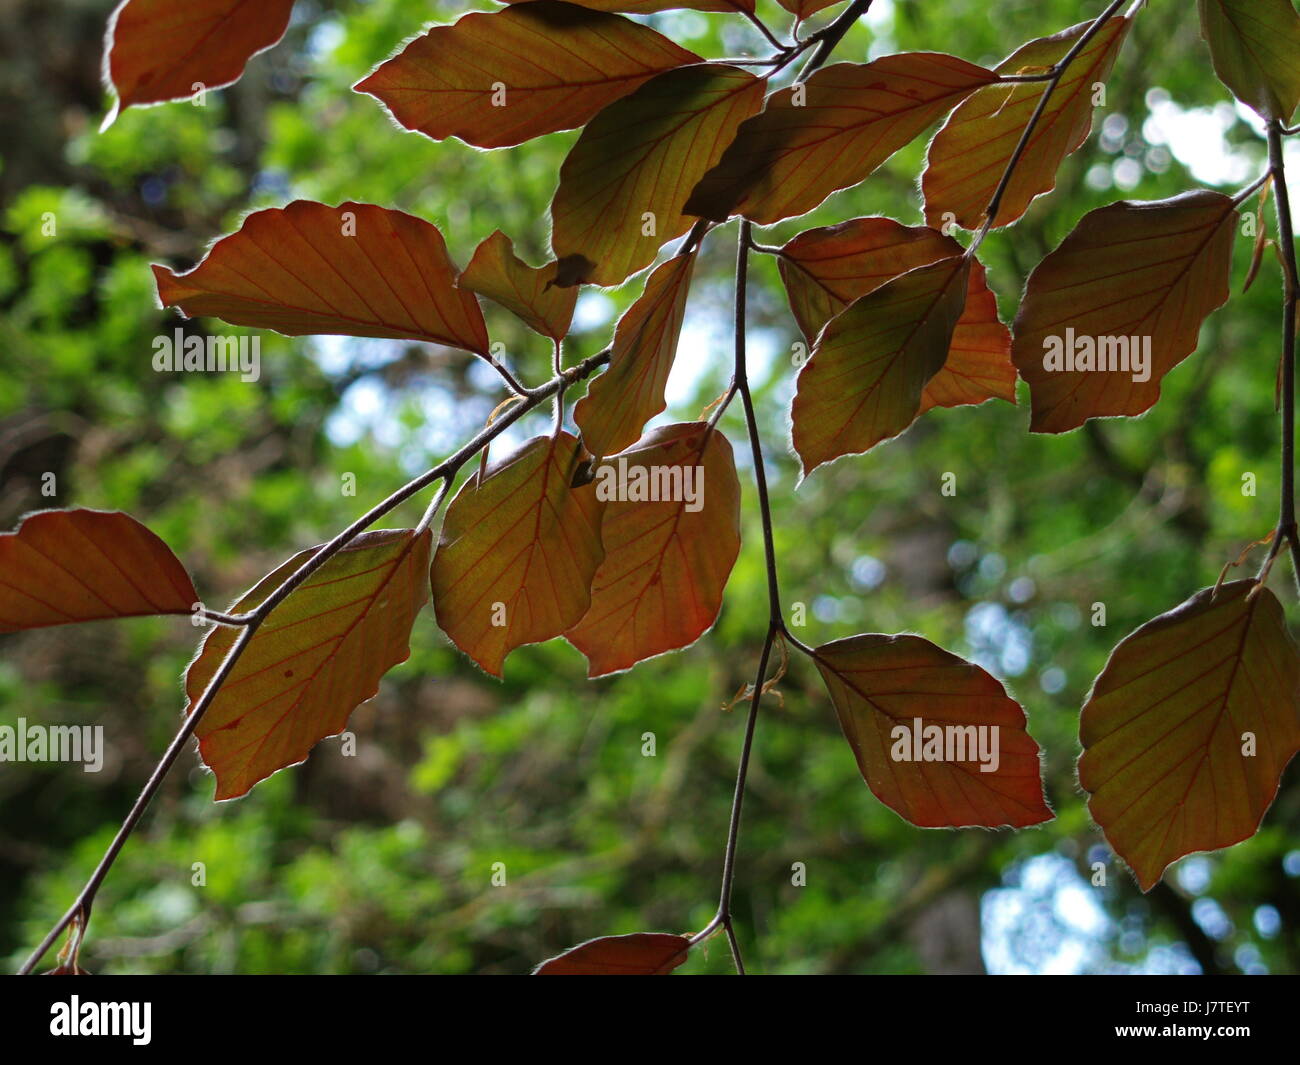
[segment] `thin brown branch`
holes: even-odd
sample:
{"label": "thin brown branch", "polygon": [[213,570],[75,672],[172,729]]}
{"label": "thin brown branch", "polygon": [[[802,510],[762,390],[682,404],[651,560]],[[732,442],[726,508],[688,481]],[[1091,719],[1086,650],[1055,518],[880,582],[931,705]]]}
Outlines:
{"label": "thin brown branch", "polygon": [[1045,80],[1047,85],[1006,166],[986,209],[984,222],[966,252],[967,257],[973,257],[993,225],[1016,168],[1026,151],[1033,134],[1064,74],[1074,60],[1118,11],[1127,0],[1112,0],[1111,4],[1095,20],[1063,58],[1041,78],[1008,78],[1002,80]]}
{"label": "thin brown branch", "polygon": [[[530,393],[499,418],[493,421],[448,459],[403,486],[367,512],[321,548],[248,615],[222,615],[226,622],[243,625],[242,631],[161,758],[106,851],[76,899],[17,972],[29,975],[60,934],[80,916],[82,928],[87,924],[97,892],[122,849],[169,772],[260,626],[270,613],[315,572],[370,525],[425,488],[440,480],[444,483],[435,503],[440,501],[460,468],[508,427],[571,382],[585,378],[609,360],[608,349],[585,360]],[[426,528],[434,513],[432,507],[420,525]]]}
{"label": "thin brown branch", "polygon": [[1289,548],[1296,578],[1300,581],[1300,534],[1297,530],[1295,495],[1295,376],[1297,301],[1300,296],[1300,271],[1297,267],[1294,231],[1282,140],[1284,129],[1279,119],[1268,124],[1269,172],[1273,180],[1278,228],[1278,245],[1283,271],[1283,331],[1281,365],[1282,433],[1281,454],[1281,495],[1278,525],[1270,551],[1270,559],[1282,549],[1284,542]]}

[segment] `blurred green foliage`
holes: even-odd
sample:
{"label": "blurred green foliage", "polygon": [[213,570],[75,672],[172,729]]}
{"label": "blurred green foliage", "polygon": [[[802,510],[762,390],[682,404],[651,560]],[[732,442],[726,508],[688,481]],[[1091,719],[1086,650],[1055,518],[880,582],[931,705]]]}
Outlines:
{"label": "blurred green foliage", "polygon": [[[762,972],[1074,971],[1300,971],[1300,791],[1293,766],[1258,838],[1228,851],[1186,860],[1144,898],[1091,823],[1074,777],[1078,708],[1111,647],[1128,631],[1214,580],[1223,564],[1272,527],[1278,489],[1274,384],[1280,315],[1278,267],[1270,255],[1256,287],[1209,320],[1199,352],[1167,378],[1161,403],[1145,417],[1051,438],[1029,436],[1026,410],[1001,403],[929,414],[902,438],[798,481],[786,440],[796,334],[772,262],[755,259],[751,343],[769,462],[783,590],[809,644],[861,631],[914,631],[988,666],[1023,703],[1044,758],[1055,822],[1023,833],[915,830],[875,800],[862,783],[815,672],[796,659],[761,716],[739,855],[735,913],[752,969]],[[107,103],[95,79],[107,2],[70,3],[53,12],[26,0],[22,34],[6,34],[0,213],[0,512],[7,529],[25,511],[51,505],[123,508],[144,520],[186,560],[203,595],[222,606],[297,549],[322,541],[479,427],[500,397],[496,378],[460,354],[415,344],[262,335],[262,381],[154,374],[150,339],[181,324],[157,308],[148,263],[187,267],[249,210],[302,197],[393,205],[436,222],[460,263],[497,227],[534,263],[547,254],[547,206],[572,132],[494,153],[398,131],[374,100],[349,88],[424,24],[456,18],[460,5],[399,0],[298,4],[287,40],[252,62],[243,81],[206,99],[127,111],[106,134],[95,133]],[[693,648],[590,683],[580,654],[559,642],[515,652],[501,685],[478,674],[424,615],[413,634],[413,655],[354,716],[355,758],[334,738],[236,803],[212,804],[212,779],[187,755],[100,892],[83,963],[107,972],[516,972],[595,934],[700,929],[713,914],[743,712],[720,709],[751,676],[767,617],[760,533],[746,482],[744,544],[717,628]],[[110,758],[99,775],[59,765],[0,765],[0,953],[16,964],[76,894],[179,721],[181,675],[198,635],[184,620],[149,619],[0,638],[0,720],[104,725]],[[1089,210],[1123,196],[1153,200],[1203,183],[1186,135],[1165,144],[1174,117],[1220,138],[1198,148],[1245,167],[1224,189],[1242,188],[1264,167],[1264,145],[1210,74],[1206,50],[1184,5],[1154,4],[1138,17],[1087,146],[1063,165],[1057,190],[981,251],[1008,321],[1028,272]],[[845,61],[905,50],[947,51],[990,66],[1023,42],[1092,16],[1100,2],[878,2],[836,52]],[[692,418],[727,384],[732,255],[729,226],[706,241],[673,385],[670,418]],[[918,224],[922,139],[859,187],[759,236],[773,245],[808,227],[875,212]],[[753,28],[729,16],[670,11],[647,21],[705,56],[762,51]],[[566,360],[598,352],[642,280],[613,293],[584,295]],[[491,306],[488,326],[529,381],[547,375],[546,343]],[[683,972],[728,971],[726,947],[714,941]],[[744,441],[738,407],[722,423],[735,445]],[[790,16],[763,0],[759,13],[782,29]],[[1243,278],[1251,241],[1240,240],[1237,278]],[[1090,886],[1094,861],[1107,869],[1105,887]],[[207,320],[185,329],[239,332]],[[393,523],[419,516],[417,499]]]}

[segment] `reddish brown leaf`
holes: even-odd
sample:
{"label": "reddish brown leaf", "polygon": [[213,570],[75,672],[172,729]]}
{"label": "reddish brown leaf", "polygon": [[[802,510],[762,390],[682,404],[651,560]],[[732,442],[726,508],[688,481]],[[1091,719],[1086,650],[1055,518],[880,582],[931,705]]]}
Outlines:
{"label": "reddish brown leaf", "polygon": [[652,273],[640,298],[624,313],[615,330],[609,368],[593,380],[588,392],[574,407],[574,420],[582,432],[583,444],[597,458],[622,450],[636,441],[648,421],[666,408],[665,388],[675,357],[686,305],[694,262],[694,253],[669,259]]}
{"label": "reddish brown leaf", "polygon": [[605,557],[591,584],[591,606],[579,624],[565,635],[588,659],[591,678],[626,669],[645,659],[690,645],[712,626],[720,610],[724,589],[739,551],[740,488],[730,445],[720,431],[709,431],[705,422],[656,427],[631,449],[607,460],[596,469],[596,495],[605,504],[601,532]]}
{"label": "reddish brown leaf", "polygon": [[257,211],[246,217],[240,230],[219,240],[195,268],[179,275],[160,265],[152,266],[163,306],[177,306],[187,317],[212,316],[237,325],[271,329],[287,335],[328,334],[429,341],[488,356],[488,338],[480,307],[472,293],[456,287],[458,271],[436,226],[408,214],[372,205],[347,202],[336,208],[310,201],[295,201],[285,208]]}
{"label": "reddish brown leaf", "polygon": [[[1121,201],[1086,214],[1072,233],[1032,272],[1013,330],[1013,360],[1032,391],[1031,431],[1059,433],[1081,426],[1088,418],[1142,414],[1158,401],[1162,377],[1196,349],[1203,320],[1228,299],[1232,251],[1238,217],[1232,201],[1223,194],[1202,190],[1155,202]],[[1092,369],[1078,363],[1092,351]],[[1096,369],[1103,358],[1108,369]]]}
{"label": "reddish brown leaf", "polygon": [[439,140],[453,135],[475,146],[494,148],[518,144],[536,136],[583,125],[603,107],[635,89],[651,76],[701,59],[650,28],[606,12],[555,0],[536,0],[492,12],[467,14],[452,26],[437,26],[415,39],[354,87],[381,100],[402,125]]}
{"label": "reddish brown leaf", "polygon": [[[997,186],[1045,90],[1045,82],[1026,82],[984,87],[956,109],[930,145],[927,168],[922,179],[927,223],[941,230],[951,220],[968,229],[979,228]],[[1130,23],[1119,15],[1107,22],[1070,64],[1049,101],[1016,168],[1000,206],[995,224],[1002,227],[1019,219],[1034,198],[1053,189],[1060,163],[1083,144],[1091,130],[1094,86],[1106,80]],[[1042,73],[1061,60],[1093,23],[1088,22],[1023,46],[996,68],[998,74]]]}
{"label": "reddish brown leaf", "polygon": [[864,452],[906,429],[919,415],[926,386],[944,366],[969,285],[970,260],[957,255],[908,271],[858,299],[825,326],[810,358],[800,371],[792,412],[793,442],[805,475],[823,463],[845,455]]}
{"label": "reddish brown leaf", "polygon": [[563,288],[553,285],[557,264],[551,263],[539,268],[530,266],[514,256],[511,239],[498,230],[481,243],[459,281],[460,286],[488,298],[511,311],[533,330],[558,342],[568,333],[577,296],[577,288]]}
{"label": "reddish brown leaf", "polygon": [[[594,10],[643,15],[678,9],[733,13],[755,11],[755,0],[581,0],[581,6]],[[508,3],[524,2],[522,0],[504,0]]]}
{"label": "reddish brown leaf", "polygon": [[27,516],[13,533],[0,534],[0,633],[109,618],[169,614],[190,614],[199,597],[184,567],[162,540],[125,513],[77,509],[40,511]]}
{"label": "reddish brown leaf", "polygon": [[1132,867],[1144,892],[1153,888],[1171,862],[1189,853],[1225,847],[1253,836],[1277,792],[1283,769],[1300,748],[1300,659],[1277,598],[1265,587],[1252,597],[1255,581],[1244,580],[1201,591],[1178,607],[1139,628],[1116,647],[1088,697],[1081,715],[1079,782],[1090,794],[1089,809],[1115,851]]}
{"label": "reddish brown leaf", "polygon": [[992,72],[951,56],[929,53],[890,55],[866,64],[838,64],[820,69],[808,81],[771,94],[762,113],[744,122],[718,164],[704,176],[686,203],[685,212],[721,222],[734,212],[765,225],[812,210],[834,191],[859,183],[889,157],[972,92],[997,80]]}
{"label": "reddish brown leaf", "polygon": [[801,20],[806,19],[820,11],[843,1],[841,0],[779,0],[782,7],[794,14]]}
{"label": "reddish brown leaf", "polygon": [[687,197],[702,175],[718,160],[742,121],[762,105],[763,81],[731,65],[701,64],[679,68],[652,78],[630,95],[607,107],[588,124],[561,167],[559,186],[551,206],[553,250],[562,265],[561,284],[585,282],[608,286],[617,285],[652,262],[662,244],[687,232],[694,220],[682,213]]}
{"label": "reddish brown leaf", "polygon": [[218,89],[239,79],[250,57],[278,43],[287,28],[293,0],[188,0],[180,5],[173,0],[124,0],[111,15],[106,38],[105,76],[119,97],[104,126],[110,125],[120,108],[192,96],[199,89]]}
{"label": "reddish brown leaf", "polygon": [[[217,776],[216,800],[238,797],[279,769],[302,762],[319,739],[342,732],[353,709],[376,694],[382,675],[409,656],[409,635],[416,616],[427,597],[426,573],[432,534],[401,530],[364,532],[326,562],[274,609],[260,626],[196,728],[202,758]],[[220,627],[209,633],[185,675],[189,714],[240,634],[237,628]],[[252,611],[319,550],[319,546],[298,554],[263,579],[234,605],[234,612]]]}
{"label": "reddish brown leaf", "polygon": [[1257,277],[1263,258],[1266,247],[1272,243],[1268,237],[1268,227],[1265,211],[1272,183],[1271,176],[1260,189],[1255,218],[1256,233],[1250,262],[1242,289],[1243,294],[1249,291]]}
{"label": "reddish brown leaf", "polygon": [[1295,60],[1300,51],[1300,18],[1292,0],[1198,0],[1202,36],[1207,40],[1215,72],[1237,98],[1266,118],[1289,122],[1300,100],[1300,67]]}
{"label": "reddish brown leaf", "polygon": [[690,946],[689,937],[657,933],[641,933],[628,935],[603,937],[590,940],[540,964],[532,975],[666,975],[686,961]]}
{"label": "reddish brown leaf", "polygon": [[590,605],[591,582],[604,555],[600,537],[601,505],[593,485],[571,486],[582,453],[576,439],[563,431],[556,437],[537,437],[490,469],[481,482],[477,474],[464,484],[447,511],[431,574],[435,610],[442,630],[487,672],[499,677],[506,655],[516,647],[560,636],[580,621]]}
{"label": "reddish brown leaf", "polygon": [[967,405],[978,405],[995,398],[1016,404],[1016,372],[1010,357],[1011,343],[1010,331],[999,319],[996,297],[987,284],[986,273],[982,264],[972,258],[964,308],[955,328],[944,366],[925,386],[918,416],[935,407],[949,408]]}
{"label": "reddish brown leaf", "polygon": [[1043,795],[1038,746],[1027,731],[1022,707],[1007,695],[1001,683],[985,671],[917,636],[868,634],[848,638],[818,647],[813,654],[864,779],[877,798],[918,827],[1002,826],[1023,827],[1052,819]]}
{"label": "reddish brown leaf", "polygon": [[[854,301],[909,270],[964,252],[954,239],[925,227],[906,227],[888,218],[858,218],[835,226],[807,230],[782,247],[778,263],[794,316],[808,342],[813,342],[827,322]],[[948,407],[982,403],[994,397],[1015,403],[1016,370],[1010,359],[1011,335],[998,317],[996,298],[988,288],[983,265],[973,260],[965,307],[955,329],[945,365],[924,388],[919,414],[935,406]]]}

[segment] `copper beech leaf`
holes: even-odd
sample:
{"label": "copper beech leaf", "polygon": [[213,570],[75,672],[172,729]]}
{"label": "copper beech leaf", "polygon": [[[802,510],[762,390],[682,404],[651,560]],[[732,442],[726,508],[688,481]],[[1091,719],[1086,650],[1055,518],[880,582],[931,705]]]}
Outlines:
{"label": "copper beech leaf", "polygon": [[[239,797],[277,770],[301,762],[319,740],[342,731],[353,710],[376,694],[383,674],[409,656],[409,633],[428,592],[425,579],[432,533],[384,529],[361,534],[335,554],[274,609],[258,629],[195,729],[202,758],[217,776],[216,800]],[[235,627],[218,627],[209,633],[185,676],[190,713],[240,634]],[[313,548],[298,554],[264,578],[234,605],[234,612],[251,612],[321,548]]]}
{"label": "copper beech leaf", "polygon": [[[932,141],[922,182],[927,223],[941,230],[951,220],[969,230],[980,227],[997,186],[1045,90],[1045,82],[1022,82],[984,87],[956,109]],[[1129,21],[1120,15],[1109,20],[1072,61],[1049,100],[1014,171],[995,219],[995,226],[1005,226],[1019,219],[1034,198],[1053,189],[1061,162],[1084,143],[1091,129],[1095,86],[1104,83],[1127,32]],[[1061,60],[1091,26],[1091,21],[1023,46],[996,68],[998,74],[1042,73]]]}
{"label": "copper beech leaf", "polygon": [[659,933],[640,933],[592,939],[540,964],[532,975],[667,975],[686,961],[690,947],[690,939],[683,936]]}
{"label": "copper beech leaf", "polygon": [[[735,13],[755,11],[755,0],[580,0],[580,5],[593,10],[641,15],[653,14],[670,10],[686,9],[700,11]],[[505,0],[506,3],[515,4],[524,0]]]}
{"label": "copper beech leaf", "polygon": [[558,342],[563,339],[569,329],[578,293],[577,288],[561,288],[553,284],[556,268],[554,261],[542,267],[531,267],[515,256],[510,238],[498,230],[481,243],[459,281],[460,286],[487,298],[511,311],[531,329]]}
{"label": "copper beech leaf", "polygon": [[92,975],[89,971],[80,966],[66,963],[61,963],[55,967],[40,974],[41,975]]}
{"label": "copper beech leaf", "polygon": [[[807,230],[782,247],[778,264],[794,317],[806,339],[812,344],[826,323],[854,301],[911,269],[964,252],[955,240],[927,227],[908,227],[886,217],[857,218],[834,226]],[[1011,335],[998,316],[996,298],[987,285],[984,267],[972,260],[965,307],[957,323],[943,368],[926,384],[918,414],[937,406],[975,405],[996,397],[1015,404],[1016,370],[1010,359]]]}
{"label": "copper beech leaf", "polygon": [[945,364],[956,325],[963,312],[971,261],[960,254],[908,271],[854,301],[822,330],[810,358],[800,370],[791,414],[793,444],[806,475],[820,465],[844,455],[862,453],[905,430],[919,415],[925,388]]}
{"label": "copper beech leaf", "polygon": [[1004,826],[1023,827],[1052,819],[1044,798],[1038,746],[1028,733],[1023,709],[991,674],[917,636],[866,634],[835,641],[817,648],[813,655],[864,779],[877,798],[918,827]]}
{"label": "copper beech leaf", "polygon": [[152,266],[163,306],[177,306],[187,317],[212,316],[236,325],[271,329],[287,335],[329,334],[427,341],[459,348],[488,357],[488,336],[479,304],[471,292],[457,287],[458,271],[436,226],[403,212],[349,201],[336,208],[301,199],[285,207],[258,211],[247,216],[238,231],[219,240],[195,268],[179,275],[160,265]]}
{"label": "copper beech leaf", "polygon": [[561,167],[559,185],[551,206],[553,251],[561,263],[560,284],[592,283],[606,286],[617,285],[652,262],[662,244],[687,232],[694,221],[682,212],[688,196],[700,178],[718,160],[741,122],[762,105],[763,81],[729,64],[701,64],[679,68],[656,76],[628,96],[609,105],[587,125]]}
{"label": "copper beech leaf", "polygon": [[402,125],[437,139],[455,136],[481,148],[512,146],[538,136],[583,125],[603,107],[630,92],[655,74],[701,60],[654,30],[614,14],[556,0],[535,0],[488,13],[469,13],[450,26],[437,26],[416,38],[354,87],[381,100]]}
{"label": "copper beech leaf", "polygon": [[1140,627],[1117,645],[1089,695],[1081,714],[1079,783],[1090,794],[1089,809],[1115,851],[1131,866],[1144,892],[1153,888],[1171,862],[1189,853],[1229,846],[1253,835],[1276,794],[1283,769],[1300,747],[1300,658],[1276,596],[1248,579],[1201,591],[1181,605]]}
{"label": "copper beech leaf", "polygon": [[633,447],[605,461],[595,471],[596,497],[605,503],[601,529],[604,558],[591,584],[591,605],[581,621],[565,635],[589,659],[589,676],[596,677],[626,669],[645,659],[690,645],[714,624],[720,610],[724,590],[740,548],[740,488],[730,444],[720,432],[698,422],[656,427]]}
{"label": "copper beech leaf", "polygon": [[1202,322],[1228,299],[1232,252],[1238,216],[1231,198],[1203,189],[1158,202],[1121,201],[1090,212],[1031,275],[1013,329],[1013,360],[1032,391],[1031,431],[1059,433],[1076,428],[1092,417],[1141,415],[1158,401],[1162,377],[1196,349]]}
{"label": "copper beech leaf", "polygon": [[237,81],[251,56],[278,43],[287,28],[294,0],[189,0],[179,4],[172,0],[123,0],[110,17],[106,38],[105,76],[119,98],[103,125],[110,126],[120,108],[194,96],[197,86],[209,91]]}
{"label": "copper beech leaf", "polygon": [[1300,100],[1300,67],[1296,58],[1300,53],[1300,16],[1291,0],[1198,0],[1202,36],[1207,40],[1215,73],[1237,98],[1266,118],[1289,122]]}
{"label": "copper beech leaf", "polygon": [[843,0],[779,0],[782,7],[796,15],[798,19],[803,20],[818,12],[841,2]]}
{"label": "copper beech leaf", "polygon": [[1257,277],[1262,264],[1266,248],[1273,243],[1269,238],[1265,210],[1272,185],[1271,177],[1260,189],[1255,215],[1256,233],[1250,261],[1242,288],[1243,294],[1249,291]]}
{"label": "copper beech leaf", "polygon": [[13,533],[0,534],[0,633],[87,621],[147,615],[190,614],[199,597],[187,572],[166,544],[139,522],[124,513],[77,509],[41,511],[27,515]]}
{"label": "copper beech leaf", "polygon": [[584,446],[596,457],[612,454],[636,442],[647,422],[666,407],[665,388],[675,357],[686,306],[695,256],[691,253],[672,258],[657,268],[648,278],[644,292],[616,324],[609,368],[593,380],[590,389],[574,408],[574,423],[581,429]]}
{"label": "copper beech leaf", "polygon": [[992,72],[951,56],[931,52],[889,55],[865,64],[840,63],[819,70],[806,81],[772,93],[761,113],[745,121],[717,165],[704,176],[686,204],[685,212],[720,221],[735,212],[763,225],[811,211],[834,191],[860,183],[884,161],[975,90],[998,80]]}
{"label": "copper beech leaf", "polygon": [[439,625],[455,644],[490,674],[500,677],[505,657],[516,647],[560,636],[580,621],[590,605],[590,585],[604,554],[600,537],[601,507],[592,484],[572,486],[582,453],[577,440],[563,431],[555,437],[537,437],[489,469],[484,478],[477,473],[465,482],[447,512],[431,572],[433,599]]}

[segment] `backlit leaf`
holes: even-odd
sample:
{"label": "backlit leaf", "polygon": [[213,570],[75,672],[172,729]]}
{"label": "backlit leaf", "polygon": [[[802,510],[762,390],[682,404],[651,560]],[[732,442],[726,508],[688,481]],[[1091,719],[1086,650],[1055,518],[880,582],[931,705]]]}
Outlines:
{"label": "backlit leaf", "polygon": [[587,656],[592,678],[628,668],[641,660],[690,645],[714,623],[721,607],[723,592],[740,548],[739,514],[740,488],[730,444],[719,430],[710,431],[704,422],[657,427],[629,450],[607,460],[596,470],[596,496],[606,503],[600,532],[605,556],[592,582],[590,609],[566,637]]}
{"label": "backlit leaf", "polygon": [[436,26],[411,42],[354,87],[380,99],[402,125],[438,139],[454,136],[479,147],[492,148],[514,145],[540,135],[583,125],[606,105],[630,92],[651,76],[701,59],[648,27],[603,11],[554,0],[536,0],[488,13],[471,13],[450,26]]}
{"label": "backlit leaf", "polygon": [[183,565],[161,539],[125,513],[77,509],[38,511],[25,517],[15,532],[0,534],[0,633],[102,619],[163,614],[190,614],[199,597]]}
{"label": "backlit leaf", "polygon": [[1258,275],[1267,246],[1273,243],[1268,236],[1268,226],[1265,211],[1272,184],[1271,176],[1260,189],[1255,216],[1256,233],[1249,266],[1242,288],[1243,294],[1249,291]]}
{"label": "backlit leaf", "polygon": [[800,19],[806,19],[820,11],[843,1],[841,0],[779,0],[782,7],[794,14]]}
{"label": "backlit leaf", "polygon": [[39,975],[92,975],[89,971],[80,966],[66,963],[61,963],[54,968],[47,970]]}
{"label": "backlit leaf", "polygon": [[1010,358],[1011,342],[1010,331],[999,319],[996,296],[988,286],[985,269],[981,263],[972,259],[964,308],[955,328],[944,365],[925,387],[918,416],[935,407],[949,408],[967,405],[978,405],[995,398],[1016,403],[1016,372]]}
{"label": "backlit leaf", "polygon": [[641,933],[628,935],[603,937],[588,941],[540,964],[532,975],[666,975],[686,961],[691,942],[687,937],[657,933]]}
{"label": "backlit leaf", "polygon": [[[700,11],[735,13],[740,12],[755,12],[755,0],[581,0],[581,6],[594,10],[601,11],[643,15],[671,10],[686,9]],[[515,3],[517,0],[504,0],[508,3]]]}
{"label": "backlit leaf", "polygon": [[1236,97],[1266,118],[1289,122],[1300,100],[1300,18],[1291,0],[1198,0],[1202,34],[1208,42],[1215,72]]}
{"label": "backlit leaf", "polygon": [[[431,534],[402,529],[362,533],[331,558],[271,612],[252,639],[195,730],[203,760],[217,776],[216,800],[238,797],[277,770],[304,760],[317,741],[343,731],[352,710],[376,694],[383,674],[409,656],[409,635],[416,615],[428,596],[426,580]],[[234,627],[217,627],[207,636],[185,676],[190,712],[240,634]],[[320,549],[314,547],[295,556],[263,579],[232,608],[236,612],[252,611]]]}
{"label": "backlit leaf", "polygon": [[251,56],[276,44],[288,26],[293,0],[165,0],[124,0],[111,15],[106,40],[105,73],[119,100],[104,124],[109,125],[120,108],[194,96],[197,84],[207,91],[217,89],[238,80]]}
{"label": "backlit leaf", "polygon": [[1243,580],[1203,590],[1178,607],[1139,628],[1116,647],[1088,697],[1081,716],[1079,782],[1090,794],[1089,809],[1115,851],[1132,867],[1143,890],[1151,890],[1171,862],[1189,853],[1228,846],[1253,836],[1277,791],[1282,771],[1300,747],[1300,660],[1278,600],[1266,587],[1250,597],[1255,581]]}
{"label": "backlit leaf", "polygon": [[[955,240],[927,227],[907,227],[889,218],[858,218],[833,226],[804,231],[784,246],[777,261],[792,310],[805,337],[812,343],[826,323],[857,299],[907,271],[964,252]],[[955,329],[944,367],[926,384],[918,414],[936,406],[976,405],[994,397],[1015,403],[1016,370],[1010,359],[1011,335],[998,316],[996,299],[988,287],[983,264],[972,261],[965,307]]]}
{"label": "backlit leaf", "polygon": [[574,407],[574,421],[581,430],[584,445],[596,458],[619,451],[637,441],[647,421],[666,408],[665,387],[674,361],[685,311],[695,257],[693,253],[669,259],[650,275],[643,293],[621,318],[615,330],[609,368],[593,380],[587,394]]}
{"label": "backlit leaf", "polygon": [[[1078,427],[1091,417],[1140,415],[1158,401],[1162,377],[1196,349],[1203,320],[1228,299],[1232,251],[1238,215],[1229,197],[1202,189],[1155,202],[1121,201],[1091,212],[1031,274],[1013,330],[1013,360],[1032,391],[1031,431],[1060,433]],[[1095,352],[1091,370],[1086,359],[1090,347]],[[1120,369],[1097,369],[1102,360]],[[1149,365],[1141,366],[1149,346]]]}
{"label": "backlit leaf", "polygon": [[[1026,82],[986,87],[958,107],[932,141],[922,184],[927,222],[938,229],[951,220],[970,230],[981,226],[991,198],[1046,88],[1045,82]],[[994,224],[1004,227],[1020,218],[1034,197],[1053,190],[1060,162],[1084,143],[1091,129],[1095,86],[1105,82],[1130,24],[1125,17],[1114,17],[1092,38],[1066,70],[1049,101],[1012,176]],[[1062,59],[1091,25],[1091,21],[1025,45],[996,68],[999,74],[1042,73]]]}
{"label": "backlit leaf", "polygon": [[488,338],[480,307],[472,293],[456,287],[458,271],[436,226],[408,214],[374,205],[346,202],[336,208],[301,199],[283,208],[250,213],[238,231],[219,240],[195,268],[179,275],[162,266],[152,266],[163,306],[177,306],[187,317],[212,316],[237,325],[271,329],[287,335],[329,334],[429,341],[488,355]]}
{"label": "backlit leaf", "polygon": [[951,56],[933,53],[910,53],[886,56],[866,64],[842,63],[820,69],[806,82],[773,93],[761,113],[745,122],[718,164],[704,176],[687,201],[685,212],[720,221],[735,212],[763,225],[810,211],[834,191],[859,183],[888,158],[975,90],[996,80],[994,73]]}
{"label": "backlit leaf", "polygon": [[439,625],[450,638],[485,670],[499,678],[506,655],[516,647],[560,636],[580,621],[590,605],[591,581],[604,555],[600,537],[601,508],[593,485],[571,486],[582,453],[576,439],[563,431],[556,437],[537,437],[490,469],[480,484],[477,473],[463,485],[447,512],[431,572],[434,604]]}
{"label": "backlit leaf", "polygon": [[806,475],[819,465],[844,455],[860,453],[905,430],[920,413],[924,389],[945,364],[957,321],[962,314],[970,273],[969,261],[960,255],[919,267],[889,281],[854,302],[824,327],[810,358],[800,370],[792,412],[793,443]]}
{"label": "backlit leaf", "polygon": [[562,340],[568,331],[578,292],[577,288],[561,288],[552,284],[557,266],[553,262],[539,268],[530,266],[515,256],[511,239],[498,230],[481,243],[459,281],[461,287],[477,293],[508,309],[533,330],[556,341]]}
{"label": "backlit leaf", "polygon": [[630,95],[606,107],[585,128],[561,167],[559,186],[551,206],[553,250],[562,265],[561,283],[616,285],[651,263],[663,244],[687,232],[694,220],[682,212],[688,195],[705,172],[717,162],[742,120],[755,112],[762,103],[763,81],[731,65],[699,65],[682,67],[654,77]]}
{"label": "backlit leaf", "polygon": [[[1052,819],[1044,798],[1038,746],[1026,730],[1025,712],[1006,693],[1001,683],[987,672],[915,635],[858,635],[818,647],[813,653],[861,772],[873,794],[907,820],[920,827],[1003,826],[1023,827]],[[944,742],[927,750],[925,744],[933,728]]]}

